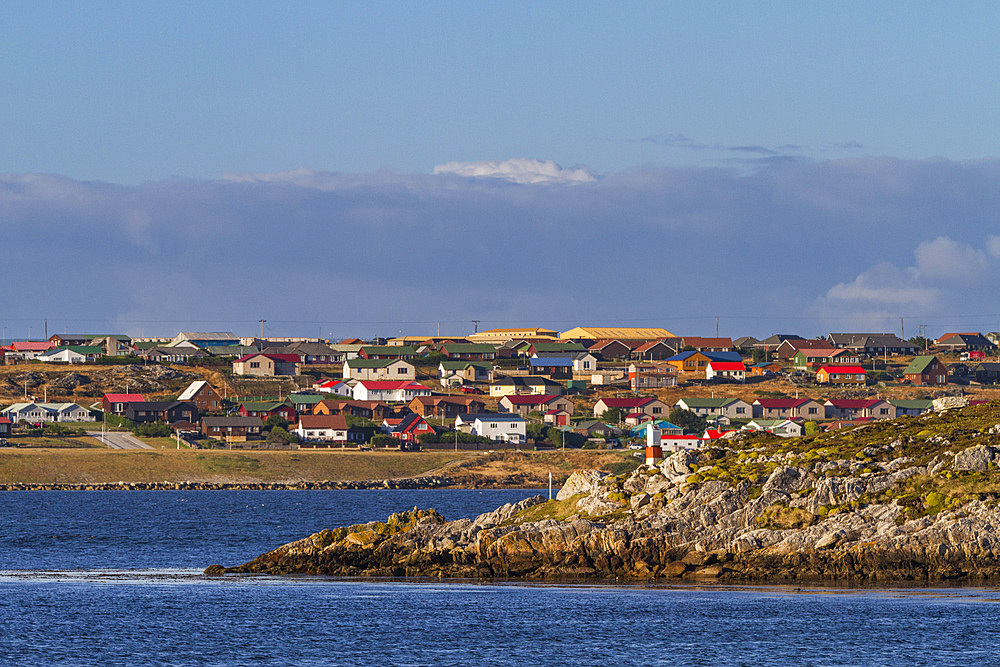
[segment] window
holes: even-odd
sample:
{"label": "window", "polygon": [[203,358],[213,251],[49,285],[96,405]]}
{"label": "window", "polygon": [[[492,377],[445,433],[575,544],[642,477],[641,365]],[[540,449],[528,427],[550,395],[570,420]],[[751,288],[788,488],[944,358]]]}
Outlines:
{"label": "window", "polygon": [[745,408],[741,407],[737,407],[736,409],[736,413],[738,414],[742,414],[745,413]]}
{"label": "window", "polygon": [[888,410],[887,408],[884,408],[880,409],[880,414],[885,415],[887,415],[889,411]]}
{"label": "window", "polygon": [[808,410],[808,414],[812,415],[817,413],[817,409],[815,408],[809,408]]}
{"label": "window", "polygon": [[259,362],[250,362],[250,364],[249,364],[251,368],[259,368],[260,364]]}
{"label": "window", "polygon": [[397,368],[397,374],[406,374],[406,370],[404,367],[401,367]]}
{"label": "window", "polygon": [[660,414],[662,411],[662,409],[658,407],[653,407],[652,409],[652,413],[655,414]]}

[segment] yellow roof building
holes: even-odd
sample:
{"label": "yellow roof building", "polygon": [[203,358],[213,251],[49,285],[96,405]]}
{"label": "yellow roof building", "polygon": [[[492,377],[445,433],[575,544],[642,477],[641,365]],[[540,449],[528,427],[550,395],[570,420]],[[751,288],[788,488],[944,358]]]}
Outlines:
{"label": "yellow roof building", "polygon": [[475,333],[465,337],[471,342],[484,343],[503,343],[513,339],[526,338],[550,338],[554,339],[559,336],[557,331],[540,328],[499,328]]}
{"label": "yellow roof building", "polygon": [[663,328],[608,327],[577,327],[561,334],[561,339],[578,339],[597,340],[608,339],[631,340],[654,340],[664,338],[675,338],[674,334]]}

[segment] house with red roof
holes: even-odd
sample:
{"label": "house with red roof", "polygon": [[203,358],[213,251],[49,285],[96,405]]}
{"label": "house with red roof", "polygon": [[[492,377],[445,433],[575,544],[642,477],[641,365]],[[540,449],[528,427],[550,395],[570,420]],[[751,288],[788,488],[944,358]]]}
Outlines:
{"label": "house with red roof", "polygon": [[498,411],[502,413],[512,413],[523,417],[533,411],[545,412],[554,409],[563,410],[572,414],[575,406],[573,402],[560,395],[548,394],[550,395],[510,395],[502,397],[498,403]]}
{"label": "house with red roof", "polygon": [[746,369],[743,362],[718,361],[711,361],[706,368],[706,379],[710,380],[714,378],[723,378],[739,382],[744,382],[746,377]]}
{"label": "house with red roof", "polygon": [[637,412],[641,412],[655,419],[662,419],[670,412],[670,407],[655,397],[630,397],[628,398],[601,398],[595,404],[593,411],[594,417],[599,418],[609,409],[616,408],[620,410],[626,415]]}
{"label": "house with red roof", "polygon": [[315,391],[326,394],[332,394],[347,397],[352,397],[353,393],[351,387],[346,383],[338,379],[328,379],[320,381],[314,382],[311,388]]}
{"label": "house with red roof", "polygon": [[847,385],[851,384],[860,385],[865,385],[867,377],[865,369],[859,365],[839,366],[821,366],[816,373],[816,382],[822,384],[832,384]]}
{"label": "house with red roof", "polygon": [[775,419],[794,419],[799,418],[809,420],[825,419],[825,408],[823,404],[811,398],[803,398],[765,399],[761,398],[754,401],[752,405],[754,418]]}
{"label": "house with red roof", "polygon": [[896,417],[896,407],[884,399],[828,399],[825,403],[826,418],[841,420],[855,420],[864,418],[881,419],[890,419]]}
{"label": "house with red roof", "polygon": [[243,356],[233,362],[233,373],[238,375],[267,377],[282,376],[299,376],[300,372],[301,356],[296,354],[260,353],[252,353]]}
{"label": "house with red roof", "polygon": [[104,412],[122,416],[127,408],[129,403],[140,402],[145,402],[145,398],[142,394],[134,393],[106,393],[102,398],[101,404]]}
{"label": "house with red roof", "polygon": [[361,380],[353,388],[353,396],[355,400],[362,401],[409,402],[414,398],[420,396],[430,396],[432,392],[430,388],[416,382],[404,380],[400,381],[384,380]]}
{"label": "house with red roof", "polygon": [[0,417],[0,438],[6,438],[11,436],[12,429],[13,423],[11,419],[7,417]]}
{"label": "house with red roof", "polygon": [[55,349],[57,345],[50,341],[15,341],[5,348],[5,358],[27,360],[35,359],[51,349]]}
{"label": "house with red roof", "polygon": [[433,433],[434,429],[422,416],[412,413],[400,418],[388,418],[382,421],[382,431],[386,434],[396,438],[403,443],[417,443],[419,436],[428,433]]}

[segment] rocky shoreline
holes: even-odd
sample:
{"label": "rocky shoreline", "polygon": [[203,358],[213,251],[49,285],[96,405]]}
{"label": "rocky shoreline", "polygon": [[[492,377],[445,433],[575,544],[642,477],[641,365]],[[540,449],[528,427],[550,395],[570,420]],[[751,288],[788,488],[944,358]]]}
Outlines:
{"label": "rocky shoreline", "polygon": [[541,484],[534,476],[516,473],[502,477],[487,477],[472,475],[444,476],[440,475],[386,480],[364,480],[342,481],[328,480],[285,482],[241,482],[225,483],[200,481],[162,482],[71,483],[18,483],[0,484],[0,491],[119,491],[123,490],[142,491],[185,490],[303,490],[422,489],[473,488],[487,489],[492,488],[536,488]]}
{"label": "rocky shoreline", "polygon": [[[470,519],[447,521],[434,510],[414,510],[393,515],[386,521],[326,530],[284,546],[237,567],[211,566],[206,573],[318,574],[347,577],[427,577],[547,580],[717,581],[739,583],[787,583],[1000,582],[1000,424],[995,406],[974,413],[975,421],[951,415],[900,419],[888,425],[859,427],[842,434],[795,443],[773,440],[730,443],[731,447],[674,454],[661,463],[618,477],[596,472],[575,472],[552,501],[537,497]],[[954,447],[959,435],[966,441],[964,447]]]}

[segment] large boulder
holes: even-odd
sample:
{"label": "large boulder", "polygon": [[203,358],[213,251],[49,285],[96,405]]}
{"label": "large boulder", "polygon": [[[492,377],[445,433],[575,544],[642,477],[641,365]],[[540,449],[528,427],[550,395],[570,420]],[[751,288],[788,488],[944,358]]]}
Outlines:
{"label": "large boulder", "polygon": [[576,495],[583,494],[595,494],[598,490],[608,474],[600,471],[592,470],[588,471],[576,471],[571,474],[556,496],[556,500],[566,500]]}
{"label": "large boulder", "polygon": [[968,406],[970,402],[968,397],[942,397],[932,401],[933,410],[938,412],[943,411],[962,408]]}
{"label": "large boulder", "polygon": [[977,445],[968,448],[958,453],[955,457],[953,465],[953,469],[957,471],[981,472],[989,470],[991,464],[996,464],[999,453],[995,448],[983,445]]}

